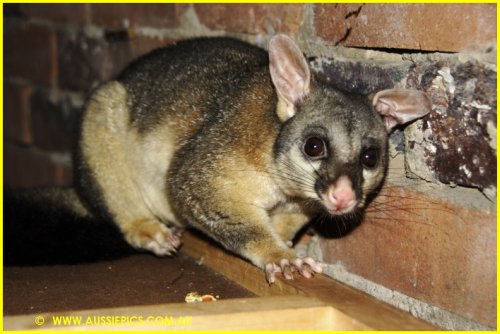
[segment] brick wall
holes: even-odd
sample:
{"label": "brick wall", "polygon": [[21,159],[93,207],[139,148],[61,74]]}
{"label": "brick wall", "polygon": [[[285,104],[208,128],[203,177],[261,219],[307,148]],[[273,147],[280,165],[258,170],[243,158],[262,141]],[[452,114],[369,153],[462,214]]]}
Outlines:
{"label": "brick wall", "polygon": [[[286,33],[295,38],[312,61],[311,65],[319,75],[341,89],[366,94],[388,87],[411,87],[426,90],[433,102],[433,114],[391,136],[391,160],[390,173],[380,195],[368,207],[365,222],[342,238],[314,237],[311,245],[330,266],[327,273],[443,327],[452,329],[496,328],[496,4],[367,4],[290,5],[198,4],[103,5],[99,4],[4,4],[4,184],[15,188],[52,184],[65,185],[71,183],[71,150],[81,109],[89,92],[99,84],[113,77],[132,59],[153,49],[183,38],[197,36],[230,35],[264,46],[268,38],[276,32]],[[341,232],[350,230],[349,226],[341,224],[332,228]]]}

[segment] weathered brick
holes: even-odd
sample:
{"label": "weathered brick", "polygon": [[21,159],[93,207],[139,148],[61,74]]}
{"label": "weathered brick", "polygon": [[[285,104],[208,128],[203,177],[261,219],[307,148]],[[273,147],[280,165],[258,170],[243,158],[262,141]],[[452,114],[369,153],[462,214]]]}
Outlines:
{"label": "weathered brick", "polygon": [[468,47],[496,42],[496,4],[355,4],[325,4],[314,6],[316,35],[327,41],[346,46],[372,48],[385,48],[439,51],[461,51]]}
{"label": "weathered brick", "polygon": [[407,159],[410,172],[430,181],[434,179],[447,184],[476,187],[492,198],[496,196],[496,94],[496,72],[482,64],[473,60],[465,62],[443,61],[418,64],[408,76],[421,77],[422,85],[433,103],[433,111],[423,123],[421,129],[406,134]]}
{"label": "weathered brick", "polygon": [[95,87],[99,84],[112,78],[118,74],[121,70],[132,58],[127,30],[109,32],[104,38],[89,36],[82,32],[61,32],[58,34],[59,44],[58,43],[59,66],[61,70],[59,74],[59,84],[62,88],[78,91],[87,91]]}
{"label": "weathered brick", "polygon": [[116,28],[125,27],[124,28],[142,26],[149,27],[172,28],[178,25],[181,17],[188,5],[180,4],[91,4],[91,19],[94,24],[106,27]]}
{"label": "weathered brick", "polygon": [[5,20],[4,25],[4,68],[6,76],[12,76],[21,77],[30,81],[44,85],[50,86],[54,83],[57,76],[57,66],[56,37],[54,32],[46,27],[24,23],[14,20]]}
{"label": "weathered brick", "polygon": [[[468,208],[414,191],[398,187],[386,187],[367,209],[365,221],[343,238],[332,240],[323,240],[322,244],[324,260],[329,263],[342,263],[348,271],[389,288],[456,313],[490,327],[496,327],[496,234],[496,212]],[[348,225],[332,228],[346,230]]]}
{"label": "weathered brick", "polygon": [[20,7],[21,12],[26,16],[32,18],[40,18],[60,23],[67,23],[84,24],[89,22],[89,12],[87,4],[21,4]]}
{"label": "weathered brick", "polygon": [[74,106],[68,98],[58,99],[54,100],[48,96],[46,91],[36,90],[31,99],[31,108],[33,143],[36,147],[47,151],[70,152],[75,146],[76,136],[79,116],[81,110],[78,106]]}
{"label": "weathered brick", "polygon": [[30,86],[24,85],[14,85],[6,84],[4,90],[4,139],[15,141],[24,144],[28,145],[32,143],[32,134],[30,130],[31,121],[30,116],[29,100],[30,100],[32,90]]}
{"label": "weathered brick", "polygon": [[70,185],[72,178],[72,173],[70,167],[66,165],[53,162],[48,155],[31,148],[21,148],[7,143],[4,147],[4,181],[5,185],[14,188],[27,188],[39,186],[56,185]]}
{"label": "weathered brick", "polygon": [[222,30],[229,32],[238,32],[256,34],[265,34],[279,32],[294,34],[298,32],[300,25],[302,24],[304,12],[304,5],[276,4],[195,4],[194,8],[201,23],[211,29]]}

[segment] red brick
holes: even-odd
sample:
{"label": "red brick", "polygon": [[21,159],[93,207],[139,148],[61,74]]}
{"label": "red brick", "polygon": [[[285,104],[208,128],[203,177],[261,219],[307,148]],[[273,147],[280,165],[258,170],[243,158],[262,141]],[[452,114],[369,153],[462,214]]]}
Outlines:
{"label": "red brick", "polygon": [[51,161],[50,157],[42,152],[28,148],[21,148],[7,143],[4,147],[4,184],[13,188],[26,188],[39,186],[56,185],[67,185],[71,184],[72,174],[71,170],[68,165],[58,164]]}
{"label": "red brick", "polygon": [[30,130],[30,115],[29,102],[32,90],[30,86],[25,85],[17,86],[6,84],[4,90],[4,138],[25,144],[32,144],[32,134]]}
{"label": "red brick", "polygon": [[323,241],[323,252],[326,262],[333,263],[342,262],[349,271],[384,286],[474,320],[486,326],[496,327],[496,213],[466,208],[413,191],[395,187],[386,187],[368,208],[365,222],[344,238]]}
{"label": "red brick", "polygon": [[187,6],[182,4],[91,4],[91,17],[92,23],[102,26],[115,28],[122,27],[128,28],[128,26],[165,27],[172,28],[178,25],[180,18]]}
{"label": "red brick", "polygon": [[6,76],[12,76],[21,77],[30,81],[44,85],[50,86],[54,83],[57,76],[57,69],[56,64],[57,60],[56,43],[56,37],[53,31],[46,27],[13,21],[6,21],[4,24],[4,68]]}
{"label": "red brick", "polygon": [[467,47],[496,42],[496,4],[382,4],[348,5],[342,4],[334,5],[327,4],[314,6],[316,35],[327,41],[353,47],[409,49],[436,51],[461,51]]}
{"label": "red brick", "polygon": [[79,24],[83,24],[88,23],[89,17],[88,4],[21,4],[20,7],[22,13],[30,18],[40,18],[56,22],[67,22]]}
{"label": "red brick", "polygon": [[267,34],[271,32],[297,33],[302,22],[304,13],[304,5],[276,4],[196,4],[194,7],[200,22],[211,29],[220,30],[224,30],[228,32],[238,32],[256,34]]}

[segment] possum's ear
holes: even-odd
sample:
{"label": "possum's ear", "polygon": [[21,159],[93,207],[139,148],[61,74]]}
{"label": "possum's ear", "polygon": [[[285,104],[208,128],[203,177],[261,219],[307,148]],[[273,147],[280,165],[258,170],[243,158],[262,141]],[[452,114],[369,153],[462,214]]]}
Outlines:
{"label": "possum's ear", "polygon": [[383,116],[384,122],[388,131],[392,130],[396,125],[407,123],[424,116],[430,112],[432,105],[430,100],[426,94],[418,90],[400,89],[388,89],[376,93],[372,100],[374,108]]}
{"label": "possum's ear", "polygon": [[296,105],[309,93],[310,83],[310,71],[307,63],[301,51],[292,39],[284,35],[275,35],[269,42],[268,48],[269,50],[269,65],[272,81],[277,91],[279,99],[277,112],[280,119],[283,122],[295,115],[296,111]]}

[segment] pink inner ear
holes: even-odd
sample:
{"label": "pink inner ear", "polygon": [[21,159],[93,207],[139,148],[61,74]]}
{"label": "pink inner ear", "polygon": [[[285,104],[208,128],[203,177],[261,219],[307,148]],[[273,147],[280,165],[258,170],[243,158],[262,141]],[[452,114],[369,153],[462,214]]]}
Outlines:
{"label": "pink inner ear", "polygon": [[373,99],[373,106],[384,118],[384,122],[388,130],[391,130],[395,125],[407,123],[413,120],[423,116],[430,112],[432,104],[429,98],[421,91],[406,89],[389,89],[378,92]]}
{"label": "pink inner ear", "polygon": [[308,66],[302,53],[298,47],[289,37],[282,35],[276,35],[271,39],[269,44],[270,70],[272,80],[279,95],[284,98],[286,103],[292,106],[306,95],[309,91],[310,74]]}
{"label": "pink inner ear", "polygon": [[391,108],[390,104],[388,102],[383,99],[378,99],[375,105],[375,109],[380,113],[383,115],[387,115],[390,112]]}
{"label": "pink inner ear", "polygon": [[380,98],[376,101],[375,108],[383,117],[384,123],[387,130],[389,130],[396,126],[398,123],[402,123],[398,116],[398,114],[393,111],[397,110],[397,103],[391,100],[387,100],[382,98]]}
{"label": "pink inner ear", "polygon": [[398,123],[393,117],[389,116],[385,116],[384,119],[384,123],[386,127],[386,129],[390,130],[391,129],[397,125]]}

